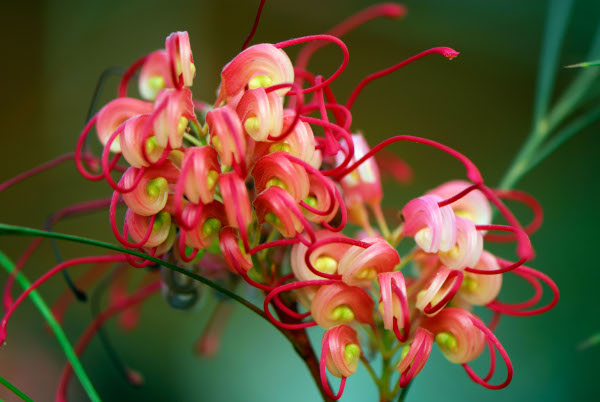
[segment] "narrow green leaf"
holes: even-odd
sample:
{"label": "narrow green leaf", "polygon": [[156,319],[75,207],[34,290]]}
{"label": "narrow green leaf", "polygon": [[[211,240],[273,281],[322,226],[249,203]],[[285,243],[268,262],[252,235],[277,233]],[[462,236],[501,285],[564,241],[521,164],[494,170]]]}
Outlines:
{"label": "narrow green leaf", "polygon": [[564,68],[569,69],[578,68],[582,68],[595,67],[600,66],[600,60],[595,60],[597,61],[591,61],[578,63],[565,66],[564,67]]}
{"label": "narrow green leaf", "polygon": [[599,119],[600,119],[600,106],[598,106],[579,117],[556,133],[544,146],[540,147],[534,156],[530,160],[526,168],[525,173],[533,168],[552,153],[561,145],[569,139]]}
{"label": "narrow green leaf", "polygon": [[535,94],[533,120],[534,127],[541,123],[547,113],[552,95],[559,59],[561,49],[571,12],[573,0],[550,0],[549,5],[548,16],[546,22],[544,38],[540,58],[540,62]]}

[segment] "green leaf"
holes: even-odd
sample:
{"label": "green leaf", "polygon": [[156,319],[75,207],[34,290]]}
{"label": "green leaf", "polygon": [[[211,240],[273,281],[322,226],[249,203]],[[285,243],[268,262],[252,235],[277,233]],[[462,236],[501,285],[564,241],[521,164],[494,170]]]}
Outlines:
{"label": "green leaf", "polygon": [[554,86],[561,49],[571,12],[573,0],[550,0],[548,15],[546,22],[544,38],[540,59],[539,71],[536,86],[533,120],[534,127],[541,123],[547,114]]}
{"label": "green leaf", "polygon": [[595,60],[597,61],[591,61],[578,63],[565,66],[564,68],[569,69],[577,68],[581,68],[596,67],[600,66],[600,60]]}

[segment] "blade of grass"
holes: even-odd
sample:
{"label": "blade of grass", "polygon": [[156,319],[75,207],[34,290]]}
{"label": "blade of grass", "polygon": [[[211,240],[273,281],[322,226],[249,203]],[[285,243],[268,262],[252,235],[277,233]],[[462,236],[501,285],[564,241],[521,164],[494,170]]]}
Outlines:
{"label": "blade of grass", "polygon": [[547,157],[561,145],[576,134],[584,129],[600,118],[600,107],[599,105],[567,125],[559,131],[543,146],[539,149],[534,157],[528,162],[527,170],[531,170],[544,159]]}
{"label": "blade of grass", "polygon": [[24,401],[29,402],[33,402],[33,400],[26,395],[16,387],[13,385],[7,380],[1,376],[0,377],[0,383],[4,385],[7,388],[14,394]]}
{"label": "blade of grass", "polygon": [[539,124],[543,120],[547,113],[551,99],[558,67],[560,52],[570,17],[572,8],[573,0],[550,0],[548,14],[540,59],[539,71],[537,78],[534,105],[533,121],[534,127]]}
{"label": "blade of grass", "polygon": [[548,122],[546,118],[553,92],[555,79],[558,68],[559,56],[572,8],[573,0],[550,0],[548,13],[540,58],[534,101],[532,129],[527,139],[519,151],[501,180],[499,187],[505,189],[512,188],[527,171],[528,161],[548,134]]}
{"label": "blade of grass", "polygon": [[[89,378],[83,368],[73,348],[59,323],[57,322],[48,306],[37,291],[33,291],[29,296],[34,304],[40,312],[54,333],[59,343],[86,393],[93,402],[101,401]],[[0,250],[0,264],[9,274],[13,271],[15,267],[12,261]],[[21,271],[16,274],[16,282],[25,290],[32,284]]]}

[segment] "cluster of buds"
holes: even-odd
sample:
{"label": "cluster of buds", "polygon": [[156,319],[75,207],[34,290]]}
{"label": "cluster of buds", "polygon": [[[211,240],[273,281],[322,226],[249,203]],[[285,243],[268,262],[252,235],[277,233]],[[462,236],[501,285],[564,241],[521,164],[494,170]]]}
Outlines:
{"label": "cluster of buds", "polygon": [[[397,389],[404,387],[422,370],[435,342],[450,362],[463,365],[469,377],[486,388],[503,388],[512,380],[512,364],[493,331],[501,314],[527,316],[550,310],[558,300],[558,288],[546,275],[523,265],[535,256],[528,236],[540,226],[541,210],[535,200],[526,193],[488,188],[475,164],[456,150],[428,139],[406,135],[391,137],[370,149],[365,136],[352,130],[352,107],[366,84],[430,54],[439,54],[451,60],[459,53],[448,47],[432,48],[360,81],[345,104],[337,101],[331,85],[348,65],[348,49],[339,37],[362,23],[378,17],[398,18],[404,15],[404,8],[393,3],[370,7],[325,34],[298,38],[274,44],[264,43],[246,47],[223,67],[215,103],[196,101],[191,90],[196,71],[187,32],[176,32],[167,37],[165,47],[139,59],[124,74],[117,97],[106,105],[88,122],[78,141],[75,156],[78,169],[88,180],[105,180],[114,191],[110,204],[110,226],[120,244],[188,268],[238,278],[265,293],[264,312],[272,323],[290,332],[316,326],[325,329],[321,345],[320,376],[326,395],[337,400],[361,359],[368,365],[367,350],[375,344],[390,356],[399,351]],[[466,179],[445,183],[390,213],[381,209],[383,193],[376,153],[396,142],[421,143],[451,155],[466,168]],[[309,71],[307,65],[313,53],[328,42],[337,45],[344,57],[338,69],[327,78]],[[504,274],[512,272],[532,284],[536,295],[523,303],[507,304],[498,300]],[[174,303],[188,304],[193,287],[172,277],[161,284]],[[524,228],[503,202],[507,199],[519,201],[532,208],[535,220]],[[87,137],[94,127],[103,150],[96,173],[86,157]],[[516,261],[507,261],[485,250],[489,242],[516,242]],[[468,364],[481,354],[488,344],[493,365],[485,379],[475,374]],[[490,383],[495,370],[495,347],[507,366],[507,379],[498,384]],[[551,287],[554,299],[542,307],[533,308],[542,297],[542,282]],[[493,319],[487,325],[475,314],[479,305],[493,311]],[[138,91],[142,100],[128,96],[129,81],[138,73]],[[331,392],[326,371],[342,380],[339,392]],[[305,44],[293,64],[284,48]],[[127,207],[121,230],[117,221],[117,207],[123,201]],[[492,224],[493,205],[508,224]],[[151,262],[127,257],[129,265],[147,267]],[[411,243],[412,250],[401,256],[398,251],[400,243]],[[381,166],[403,165],[403,161],[388,158]],[[126,168],[117,162],[122,158],[130,165]],[[122,172],[120,180],[113,179],[114,172]]]}

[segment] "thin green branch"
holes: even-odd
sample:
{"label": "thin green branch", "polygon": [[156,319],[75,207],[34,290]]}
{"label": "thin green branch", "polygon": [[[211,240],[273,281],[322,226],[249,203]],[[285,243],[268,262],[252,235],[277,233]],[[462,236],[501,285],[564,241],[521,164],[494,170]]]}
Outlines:
{"label": "thin green branch", "polygon": [[[208,286],[238,302],[270,323],[264,312],[249,301],[227,289],[226,289],[204,277],[177,266],[171,263],[137,251],[124,248],[112,244],[91,239],[72,235],[54,232],[49,232],[41,230],[25,227],[0,223],[0,235],[14,235],[38,237],[52,238],[84,244],[90,245],[127,254],[148,260],[154,263],[175,271],[179,272]],[[282,332],[280,328],[276,327]]]}
{"label": "thin green branch", "polygon": [[[54,333],[58,341],[81,384],[90,399],[95,402],[101,400],[93,386],[73,348],[60,325],[43,299],[37,291],[32,291],[29,296],[34,304],[38,309]],[[13,262],[0,250],[0,264],[10,274],[15,268]],[[30,287],[31,283],[21,271],[16,274],[16,281],[24,290]]]}
{"label": "thin green branch", "polygon": [[4,385],[7,388],[14,394],[24,401],[28,402],[32,402],[34,401],[30,398],[4,378],[0,375],[0,383]]}

